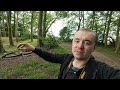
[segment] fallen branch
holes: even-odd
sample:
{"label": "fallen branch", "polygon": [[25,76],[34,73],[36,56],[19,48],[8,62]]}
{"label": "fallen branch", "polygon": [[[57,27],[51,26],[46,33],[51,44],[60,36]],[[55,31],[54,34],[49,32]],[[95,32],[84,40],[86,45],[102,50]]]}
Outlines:
{"label": "fallen branch", "polygon": [[1,57],[1,59],[6,58],[10,58],[20,56],[28,56],[32,54],[32,52],[9,52],[11,53],[7,53]]}

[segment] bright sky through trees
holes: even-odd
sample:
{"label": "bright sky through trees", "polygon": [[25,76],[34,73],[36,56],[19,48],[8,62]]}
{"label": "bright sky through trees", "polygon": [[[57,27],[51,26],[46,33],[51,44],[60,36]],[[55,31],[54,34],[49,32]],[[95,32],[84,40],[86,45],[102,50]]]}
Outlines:
{"label": "bright sky through trees", "polygon": [[50,32],[54,35],[58,37],[59,37],[59,31],[66,25],[62,22],[65,22],[62,20],[58,20],[54,23],[53,23],[49,30],[49,32]]}

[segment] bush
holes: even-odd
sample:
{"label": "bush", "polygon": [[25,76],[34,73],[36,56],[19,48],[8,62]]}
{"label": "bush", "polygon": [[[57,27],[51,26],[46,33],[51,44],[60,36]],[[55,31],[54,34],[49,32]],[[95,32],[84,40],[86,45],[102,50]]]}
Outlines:
{"label": "bush", "polygon": [[51,34],[48,34],[46,38],[42,38],[43,43],[45,48],[49,49],[53,48],[58,47],[61,41],[59,40],[60,39]]}

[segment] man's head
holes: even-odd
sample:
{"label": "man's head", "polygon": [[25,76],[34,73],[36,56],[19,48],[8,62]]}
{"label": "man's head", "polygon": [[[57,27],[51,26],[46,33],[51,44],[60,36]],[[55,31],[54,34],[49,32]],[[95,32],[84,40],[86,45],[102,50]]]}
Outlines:
{"label": "man's head", "polygon": [[75,58],[79,60],[87,60],[91,55],[95,48],[95,47],[97,40],[97,36],[95,32],[89,29],[81,29],[75,33],[72,44],[72,52]]}

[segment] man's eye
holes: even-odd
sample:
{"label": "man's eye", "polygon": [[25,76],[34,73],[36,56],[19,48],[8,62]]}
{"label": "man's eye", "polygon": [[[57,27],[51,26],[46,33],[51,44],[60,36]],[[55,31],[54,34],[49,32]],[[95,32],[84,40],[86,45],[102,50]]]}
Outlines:
{"label": "man's eye", "polygon": [[80,41],[76,40],[74,42],[78,43]]}
{"label": "man's eye", "polygon": [[85,44],[86,45],[91,45],[91,42],[86,41]]}

